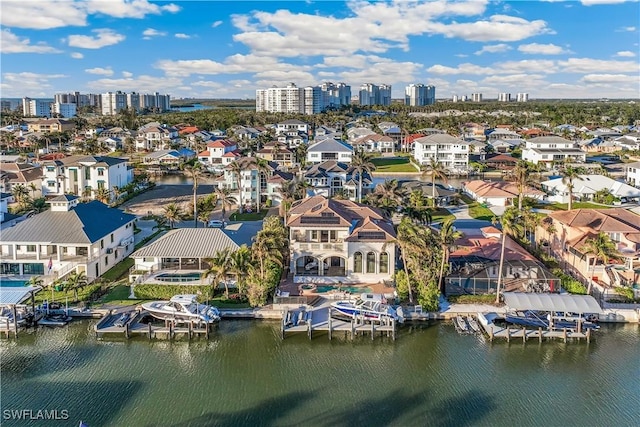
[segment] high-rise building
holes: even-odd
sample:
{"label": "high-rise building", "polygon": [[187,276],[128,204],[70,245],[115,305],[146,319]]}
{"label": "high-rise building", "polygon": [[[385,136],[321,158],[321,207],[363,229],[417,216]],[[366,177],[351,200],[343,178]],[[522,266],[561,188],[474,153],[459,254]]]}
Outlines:
{"label": "high-rise building", "polygon": [[51,117],[51,102],[48,101],[36,100],[26,97],[22,99],[23,110],[23,114],[27,117],[31,116],[36,117]]}
{"label": "high-rise building", "polygon": [[303,106],[305,114],[314,114],[319,113],[324,110],[322,103],[322,91],[320,86],[309,86],[304,88],[304,95]]}
{"label": "high-rise building", "polygon": [[330,107],[336,108],[342,105],[347,105],[350,103],[351,93],[350,86],[343,83],[334,84],[330,82],[326,82],[319,86],[308,86],[304,88],[299,88],[293,82],[283,88],[275,87],[256,90],[256,111],[314,114],[319,113]]}
{"label": "high-rise building", "polygon": [[359,102],[361,106],[386,105],[391,105],[391,85],[383,84],[379,86],[371,83],[366,83],[361,85],[359,93]]}
{"label": "high-rise building", "polygon": [[379,105],[387,106],[391,105],[392,95],[392,85],[382,84],[379,88],[380,100]]}
{"label": "high-rise building", "polygon": [[471,97],[472,102],[482,102],[483,98],[483,97],[482,93],[473,93],[472,92]]}
{"label": "high-rise building", "polygon": [[70,118],[76,116],[77,112],[77,105],[74,103],[66,103],[54,102],[52,105],[52,112],[59,115],[64,118]]}
{"label": "high-rise building", "polygon": [[141,111],[141,101],[140,94],[135,92],[131,92],[133,93],[129,93],[126,95],[127,101],[127,105],[129,108],[133,108],[137,111]]}
{"label": "high-rise building", "polygon": [[498,101],[501,102],[510,102],[511,100],[511,94],[509,93],[499,93],[498,97]]}
{"label": "high-rise building", "polygon": [[330,108],[338,108],[344,105],[350,105],[351,101],[351,87],[343,82],[335,84],[331,82],[326,82],[320,85],[322,97],[322,103],[323,109]]}
{"label": "high-rise building", "polygon": [[[164,112],[170,110],[170,95],[162,95],[157,92],[151,94],[145,94],[139,95],[139,104],[140,108],[144,110],[148,110],[156,112]],[[133,106],[132,104],[127,106]]]}
{"label": "high-rise building", "polygon": [[527,93],[518,93],[516,98],[516,102],[528,102],[529,98],[529,94]]}
{"label": "high-rise building", "polygon": [[101,111],[102,115],[116,115],[122,110],[127,108],[127,98],[126,94],[120,91],[114,92],[108,92],[101,95]]}
{"label": "high-rise building", "polygon": [[420,106],[431,105],[435,103],[435,87],[430,85],[418,84],[409,84],[405,89],[405,105],[414,106]]}

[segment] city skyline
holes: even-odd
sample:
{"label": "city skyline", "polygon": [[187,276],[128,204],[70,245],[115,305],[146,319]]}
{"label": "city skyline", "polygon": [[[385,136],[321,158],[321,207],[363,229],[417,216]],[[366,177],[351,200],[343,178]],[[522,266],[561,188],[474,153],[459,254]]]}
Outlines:
{"label": "city skyline", "polygon": [[392,99],[403,98],[406,85],[417,83],[435,86],[438,99],[481,93],[485,99],[495,99],[502,93],[530,93],[530,99],[640,98],[640,80],[638,15],[640,6],[637,0],[527,1],[498,2],[480,1],[383,2],[293,1],[250,2],[198,1],[151,2],[146,0],[90,1],[0,2],[1,22],[2,97],[50,98],[61,92],[102,93],[113,90],[168,93],[173,98],[254,98],[257,89],[294,83],[301,87],[329,82],[345,82],[354,89],[365,83],[388,84],[393,88]]}

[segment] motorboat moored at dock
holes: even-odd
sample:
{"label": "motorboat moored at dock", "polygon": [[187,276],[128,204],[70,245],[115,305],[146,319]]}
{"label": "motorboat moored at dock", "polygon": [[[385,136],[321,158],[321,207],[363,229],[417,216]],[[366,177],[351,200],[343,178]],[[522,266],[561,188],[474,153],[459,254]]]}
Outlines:
{"label": "motorboat moored at dock", "polygon": [[384,296],[377,294],[363,293],[357,299],[342,300],[331,303],[331,307],[338,315],[354,319],[357,317],[361,317],[372,320],[381,320],[384,318],[393,318],[399,322],[403,322],[404,318],[401,308],[394,308],[386,303]]}
{"label": "motorboat moored at dock", "polygon": [[142,304],[142,308],[154,317],[161,320],[192,321],[208,323],[213,323],[220,320],[220,314],[217,308],[197,302],[197,295],[189,294],[174,295],[169,301],[155,301]]}

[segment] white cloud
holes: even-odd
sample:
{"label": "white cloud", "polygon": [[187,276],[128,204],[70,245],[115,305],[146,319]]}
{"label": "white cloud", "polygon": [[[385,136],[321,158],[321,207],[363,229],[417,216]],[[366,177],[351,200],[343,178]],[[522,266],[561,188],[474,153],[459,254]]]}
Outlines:
{"label": "white cloud", "polygon": [[89,49],[97,49],[116,44],[124,40],[125,36],[110,29],[96,29],[92,31],[97,35],[95,37],[83,35],[70,35],[68,38],[68,46]]}
{"label": "white cloud", "polygon": [[635,57],[636,55],[637,54],[631,51],[618,51],[615,56],[622,57]]}
{"label": "white cloud", "polygon": [[84,70],[86,73],[98,75],[110,76],[114,73],[112,69],[108,67],[107,68],[95,67],[96,68],[86,69]]}
{"label": "white cloud", "polygon": [[636,85],[640,84],[640,77],[637,75],[613,74],[587,74],[580,79],[581,82],[588,83],[635,83]]}
{"label": "white cloud", "polygon": [[519,46],[517,50],[523,53],[528,54],[553,55],[556,55],[568,53],[565,49],[559,46],[552,44],[544,44],[532,43],[530,44],[524,44]]}
{"label": "white cloud", "polygon": [[520,61],[509,61],[493,63],[489,66],[481,66],[469,63],[460,64],[456,67],[443,66],[438,64],[430,67],[426,70],[430,73],[436,75],[454,75],[458,74],[473,75],[519,74],[526,73],[536,73],[549,74],[557,71],[557,67],[554,61],[550,60],[522,60]]}
{"label": "white cloud", "polygon": [[143,31],[142,36],[143,34],[143,39],[148,40],[152,39],[153,37],[166,36],[167,34],[166,32],[160,31],[152,28],[148,28]]}
{"label": "white cloud", "polygon": [[122,71],[122,76],[125,78],[131,78],[133,75],[133,73],[126,71]]}
{"label": "white cloud", "polygon": [[223,24],[223,21],[219,20],[212,23],[211,27],[214,28],[215,28]]}
{"label": "white cloud", "polygon": [[219,82],[201,80],[196,82],[192,83],[192,86],[202,87],[211,88],[219,88],[223,87],[223,84]]}
{"label": "white cloud", "polygon": [[21,38],[13,33],[8,29],[3,29],[0,33],[0,52],[4,54],[17,53],[36,53],[40,54],[53,53],[61,53],[61,51],[44,43],[31,44],[30,39],[28,38]]}
{"label": "white cloud", "polygon": [[184,60],[161,60],[155,63],[153,67],[163,70],[168,76],[188,76],[194,74],[207,75],[248,73],[265,71],[263,70],[285,71],[295,67],[305,70],[309,69],[309,66],[298,66],[291,64],[278,62],[276,58],[251,55],[236,54],[226,58],[224,62],[219,62],[206,59]]}
{"label": "white cloud", "polygon": [[182,33],[176,33],[175,36],[176,38],[185,39],[190,39],[191,37],[190,35]]}
{"label": "white cloud", "polygon": [[73,52],[69,55],[73,58],[76,59],[80,59],[84,58],[84,55],[82,53],[78,52]]}
{"label": "white cloud", "polygon": [[616,30],[618,32],[635,32],[637,29],[637,27],[633,26],[624,26],[626,27],[621,27]]}
{"label": "white cloud", "polygon": [[581,3],[586,6],[598,5],[617,4],[623,3],[629,1],[639,1],[637,0],[581,0]]}
{"label": "white cloud", "polygon": [[555,32],[548,27],[546,21],[540,20],[528,21],[522,18],[503,15],[493,15],[487,20],[482,20],[474,22],[462,23],[453,23],[449,24],[434,22],[429,22],[424,24],[427,33],[431,32],[441,34],[448,38],[461,38],[465,40],[485,42],[492,41],[497,41],[512,42],[543,34],[554,34]]}
{"label": "white cloud", "polygon": [[67,78],[68,76],[61,74],[41,74],[29,72],[21,72],[19,73],[3,73],[0,87],[3,97],[22,97],[28,94],[35,97],[48,97],[52,95],[53,88],[49,81],[53,79]]}
{"label": "white cloud", "polygon": [[35,29],[47,29],[71,26],[86,26],[88,15],[101,14],[118,18],[143,18],[150,14],[160,14],[164,12],[175,13],[182,9],[174,4],[160,5],[144,0],[99,0],[79,1],[59,0],[37,1],[24,1],[2,0],[2,13],[0,17],[0,25],[8,27],[28,28]]}
{"label": "white cloud", "polygon": [[506,44],[502,43],[503,44],[490,45],[486,45],[484,46],[479,50],[473,53],[476,55],[481,55],[484,53],[500,53],[505,52],[512,49],[512,47]]}
{"label": "white cloud", "polygon": [[157,91],[161,93],[167,93],[171,94],[175,88],[183,85],[182,80],[177,78],[163,77],[144,75],[134,78],[129,77],[123,78],[115,78],[111,79],[107,78],[90,81],[87,85],[89,89],[99,91],[112,91],[119,90],[129,92],[133,91],[141,93],[152,93]]}
{"label": "white cloud", "polygon": [[622,71],[630,73],[636,73],[640,72],[640,64],[634,61],[624,61],[602,60],[587,58],[570,58],[565,61],[558,61],[558,65],[562,67],[562,71],[574,73],[618,73]]}

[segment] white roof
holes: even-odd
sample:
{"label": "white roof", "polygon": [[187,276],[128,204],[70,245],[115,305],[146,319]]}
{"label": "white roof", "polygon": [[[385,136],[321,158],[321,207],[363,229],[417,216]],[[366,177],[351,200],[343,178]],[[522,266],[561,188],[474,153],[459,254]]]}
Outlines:
{"label": "white roof", "polygon": [[12,305],[19,304],[25,300],[29,297],[32,291],[36,291],[42,289],[39,287],[30,287],[21,286],[17,287],[0,287],[0,305]]}
{"label": "white roof", "polygon": [[[605,189],[609,190],[615,197],[640,197],[640,189],[636,188],[625,183],[602,175],[597,175],[582,175],[578,178],[573,180],[573,194],[594,194],[600,190]],[[562,177],[550,180],[540,183],[543,187],[556,190],[563,193],[568,193],[567,185],[562,182]]]}
{"label": "white roof", "polygon": [[507,307],[516,310],[532,310],[562,312],[576,313],[580,314],[585,313],[601,313],[601,309],[597,302],[592,296],[586,295],[552,294],[546,293],[533,293],[505,292],[503,295]]}

